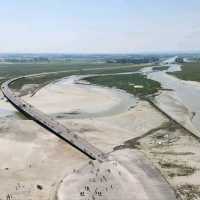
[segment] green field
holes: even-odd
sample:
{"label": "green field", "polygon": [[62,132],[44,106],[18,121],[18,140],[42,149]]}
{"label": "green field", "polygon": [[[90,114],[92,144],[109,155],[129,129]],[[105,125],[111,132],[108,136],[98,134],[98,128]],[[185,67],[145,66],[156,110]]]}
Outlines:
{"label": "green field", "polygon": [[176,72],[170,72],[169,74],[173,75],[181,79],[186,80],[196,81],[200,81],[200,62],[194,62],[192,63],[184,63],[182,67],[182,71]]}
{"label": "green field", "polygon": [[77,64],[65,63],[61,63],[37,64],[14,64],[0,65],[0,77],[3,77],[1,78],[0,83],[12,78],[17,77],[24,75],[39,74],[39,73],[48,72],[48,73],[53,72],[57,72],[55,73],[37,76],[33,76],[32,78],[26,78],[20,79],[13,84],[13,88],[18,89],[19,89],[25,84],[45,84],[51,81],[68,76],[73,75],[97,74],[108,74],[124,72],[134,72],[142,68],[147,65],[120,64],[100,63],[92,63],[88,62],[90,63],[82,63]]}
{"label": "green field", "polygon": [[[136,95],[140,97],[143,97],[147,95],[156,93],[161,87],[160,83],[157,82],[149,79],[144,75],[138,73],[136,74],[130,74],[116,75],[98,76],[94,77],[90,77],[85,79],[93,84],[105,86],[109,87],[113,87],[127,91],[129,93]],[[136,88],[135,85],[139,85],[144,87],[142,88]]]}
{"label": "green field", "polygon": [[[114,87],[125,90],[131,94],[135,94],[139,96],[156,93],[160,88],[160,84],[154,81],[147,79],[146,76],[139,74],[133,74],[115,75],[111,75],[113,74],[127,72],[135,72],[148,65],[121,64],[115,63],[97,63],[93,62],[73,63],[61,63],[63,62],[57,63],[41,63],[40,64],[34,63],[30,64],[26,63],[18,64],[0,64],[0,71],[1,83],[9,79],[25,75],[39,74],[44,72],[48,72],[49,74],[43,74],[36,76],[19,79],[10,85],[13,89],[17,90],[21,89],[23,85],[28,84],[38,84],[36,90],[46,84],[58,79],[72,75],[83,75],[92,74],[96,75],[107,74],[106,76],[98,76],[91,78],[87,78],[90,82],[97,84],[110,87]],[[135,88],[133,84],[138,85],[142,85],[144,88]],[[51,72],[57,72],[55,73],[50,73]]]}

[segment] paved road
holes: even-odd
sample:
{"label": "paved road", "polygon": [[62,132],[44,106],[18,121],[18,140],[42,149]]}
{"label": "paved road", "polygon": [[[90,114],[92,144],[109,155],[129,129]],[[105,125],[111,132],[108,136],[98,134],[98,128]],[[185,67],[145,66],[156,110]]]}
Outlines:
{"label": "paved road", "polygon": [[101,151],[73,132],[61,124],[39,110],[34,107],[15,95],[15,93],[9,88],[9,84],[10,84],[15,81],[22,78],[26,78],[28,76],[24,76],[22,77],[16,78],[9,80],[2,84],[1,89],[4,95],[13,106],[29,118],[32,119],[41,125],[45,128],[49,130],[60,138],[69,143],[77,149],[89,157],[95,160],[104,161],[107,159],[107,156]]}

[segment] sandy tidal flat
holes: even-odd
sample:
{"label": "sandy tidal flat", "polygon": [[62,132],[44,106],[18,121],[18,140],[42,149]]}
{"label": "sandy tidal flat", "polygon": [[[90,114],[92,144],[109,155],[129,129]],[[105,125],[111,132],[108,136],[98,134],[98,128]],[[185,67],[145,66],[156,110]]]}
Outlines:
{"label": "sandy tidal flat", "polygon": [[128,107],[135,104],[137,100],[131,95],[125,94],[125,92],[120,91],[108,88],[104,88],[95,86],[76,84],[72,81],[67,80],[58,82],[46,86],[40,90],[32,97],[28,95],[23,98],[23,99],[39,109],[45,113],[49,114],[62,113],[104,113],[110,111],[111,115],[115,111],[119,113],[128,109]]}
{"label": "sandy tidal flat", "polygon": [[[137,164],[137,168],[131,167],[141,156],[136,152],[141,151],[157,165],[157,160],[150,156],[148,147],[149,143],[143,145],[139,143],[134,142],[144,138],[145,142],[148,136],[163,128],[163,125],[170,123],[169,119],[153,107],[152,105],[145,101],[140,101],[135,105],[135,99],[126,93],[107,88],[99,88],[101,87],[67,83],[69,84],[51,84],[41,89],[33,97],[27,96],[22,98],[47,114],[76,111],[93,113],[104,112],[122,105],[126,101],[126,106],[119,112],[102,117],[74,119],[56,119],[62,123],[70,130],[76,133],[106,153],[111,153],[115,159],[119,159],[121,165],[126,168],[124,179],[120,179],[119,173],[113,180],[116,185],[121,188],[130,195],[134,195],[131,187],[136,188],[144,194],[142,197],[136,194],[134,199],[151,199],[148,194],[154,194],[158,190],[153,190],[161,183],[159,181],[155,184],[149,184],[149,187],[145,187],[141,180],[155,181],[155,177],[148,174],[148,170],[152,169],[149,164],[145,165],[144,171],[145,157]],[[77,177],[73,176],[73,172],[83,168],[88,163],[89,159],[69,145],[58,138],[32,121],[12,120],[2,120],[0,128],[0,149],[2,156],[0,158],[0,192],[0,198],[6,200],[9,198],[14,199],[27,200],[27,194],[33,200],[55,199],[56,194],[63,196],[63,192],[58,194],[57,191],[65,191],[65,187],[61,184],[66,176],[70,174],[74,181]],[[162,193],[165,189],[171,191],[170,186],[165,182],[163,188],[157,189]],[[168,199],[172,200],[173,191],[170,198],[166,194],[163,198],[158,195],[153,199]],[[116,194],[112,192],[106,195],[107,200],[110,197],[114,198]],[[135,152],[127,150],[122,150],[121,153],[114,150],[127,149],[136,148]],[[131,184],[124,188],[124,180],[129,180]],[[80,195],[80,191],[76,189],[77,199],[83,199]],[[126,141],[133,141],[133,145],[126,146]],[[126,156],[131,153],[139,155],[137,159],[133,156]],[[170,182],[176,190],[177,187],[176,182]],[[84,178],[80,183],[80,189],[85,183]],[[134,101],[127,104],[126,99]],[[73,186],[67,193],[75,189]],[[137,149],[139,144],[142,148]],[[125,162],[129,164],[125,167]],[[64,199],[68,199],[65,194]],[[169,132],[166,127],[165,131]],[[166,178],[166,173],[163,173]]]}

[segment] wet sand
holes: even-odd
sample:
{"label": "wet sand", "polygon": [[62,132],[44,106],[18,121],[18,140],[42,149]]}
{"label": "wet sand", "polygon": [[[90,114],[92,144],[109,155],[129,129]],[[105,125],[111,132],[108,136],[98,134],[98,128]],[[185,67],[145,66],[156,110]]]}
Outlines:
{"label": "wet sand", "polygon": [[173,89],[176,94],[176,95],[180,102],[186,106],[190,111],[191,112],[195,113],[194,117],[192,118],[192,122],[196,128],[200,129],[200,122],[199,124],[200,118],[200,92],[200,87],[199,83],[196,82],[186,81],[181,80],[173,76],[166,73],[167,72],[180,70],[180,65],[173,65],[166,71],[162,71],[150,73],[148,74],[148,78],[152,79],[161,83],[163,88],[168,89]]}
{"label": "wet sand", "polygon": [[[88,158],[83,155],[79,152],[30,120],[13,120],[5,119],[1,121],[0,132],[0,149],[2,156],[0,158],[0,191],[4,191],[0,195],[1,199],[9,198],[26,200],[28,195],[32,199],[55,199],[55,195],[61,181],[68,173],[72,173],[74,169],[77,170],[88,162]],[[86,119],[59,119],[70,130],[75,130],[80,136],[85,138],[90,142],[106,153],[112,152],[115,147],[121,145],[126,140],[140,136],[168,120],[157,111],[147,102],[139,102],[133,107],[128,107],[133,104],[129,104],[123,112],[118,113],[104,117],[97,117]],[[34,106],[38,105],[38,107],[49,113],[64,111],[71,111],[77,108],[88,108],[87,112],[95,113],[101,112],[102,105],[105,111],[119,105],[124,98],[125,93],[116,92],[107,88],[100,89],[95,87],[89,88],[85,86],[75,85],[69,87],[71,91],[72,96],[69,101],[68,86],[55,85],[48,88],[44,88],[31,98],[26,96],[25,99],[30,99]],[[59,102],[57,106],[54,100]],[[126,98],[131,98],[127,94]],[[40,103],[45,101],[45,105]],[[44,95],[37,96],[39,93]],[[101,105],[99,108],[97,104]]]}
{"label": "wet sand", "polygon": [[[127,149],[136,148],[135,152],[127,151],[134,154],[139,151],[141,152],[154,163],[177,192],[184,192],[183,187],[195,180],[198,187],[199,174],[192,170],[198,160],[199,142],[189,134],[180,128],[174,127],[170,128],[170,120],[146,101],[139,101],[135,104],[134,97],[131,103],[126,105],[126,107],[114,114],[112,112],[106,116],[75,119],[67,119],[63,118],[58,120],[71,130],[75,131],[82,137],[86,139],[93,144],[106,153],[117,155],[122,159]],[[3,156],[0,159],[0,173],[1,180],[0,191],[4,191],[0,194],[0,199],[6,199],[9,194],[14,199],[27,200],[27,195],[32,199],[54,199],[57,192],[62,188],[61,183],[67,174],[72,174],[74,170],[78,170],[88,163],[88,158],[38,125],[31,121],[11,120],[6,119],[2,121],[0,129],[0,150]],[[43,88],[32,97],[26,95],[24,99],[48,114],[64,112],[74,112],[78,110],[84,112],[96,114],[96,113],[107,112],[120,105],[127,98],[129,100],[130,96],[123,92],[94,86],[68,84],[54,84]],[[191,113],[183,106],[177,107],[176,101],[167,97],[167,93],[163,96],[158,96],[157,99],[160,105],[169,105],[168,110],[181,121],[186,124],[190,125]],[[129,187],[133,186],[139,189],[146,194],[154,194],[153,190],[154,184],[144,188],[144,184],[136,183],[140,180],[140,176],[125,176],[131,183],[128,188],[121,187],[130,195],[133,191]],[[176,175],[177,166],[172,169],[173,177],[169,176],[168,171],[169,167],[165,168],[165,163],[170,161],[169,155],[173,157],[175,151],[175,156],[171,164],[178,163],[179,168],[183,166],[183,162],[193,162],[189,169],[186,165],[187,174],[189,178],[194,177],[193,179],[187,179],[185,174]],[[155,177],[144,173],[150,169],[150,165],[146,166],[145,171],[143,168],[144,160],[136,171],[143,173],[143,180],[153,181]],[[129,168],[135,161],[131,155],[127,162],[130,163]],[[122,157],[115,150],[121,148],[126,150],[121,150]],[[159,194],[156,198],[164,199],[167,198],[171,200],[167,195],[162,198]],[[79,192],[81,192],[81,187],[85,185],[85,180],[82,181]],[[120,179],[117,178],[113,180],[118,185]],[[132,141],[131,145],[126,146],[127,141]],[[184,154],[188,156],[183,158],[186,160],[181,160]],[[164,188],[171,188],[166,184]],[[148,195],[143,197],[149,200]],[[167,154],[167,150],[173,153]],[[158,164],[161,160],[164,164]],[[134,197],[140,199],[140,195]],[[111,192],[110,195],[116,195]],[[123,182],[119,183],[123,186]]]}
{"label": "wet sand", "polygon": [[175,195],[173,191],[169,188],[167,183],[161,176],[158,170],[148,161],[146,159],[143,154],[135,150],[124,149],[126,150],[120,150],[115,152],[110,155],[110,161],[102,163],[95,162],[91,162],[79,170],[67,175],[66,176],[60,186],[57,192],[57,200],[64,200],[66,199],[71,200],[78,200],[83,198],[88,199],[121,200],[143,199],[144,200],[171,200],[175,199]]}
{"label": "wet sand", "polygon": [[39,109],[43,112],[48,114],[52,116],[60,116],[60,118],[85,118],[106,116],[118,114],[127,111],[131,107],[135,106],[138,100],[134,96],[127,93],[123,91],[109,88],[104,88],[97,86],[88,85],[76,84],[75,83],[79,76],[71,76],[71,77],[55,82],[44,87],[37,92],[33,97],[30,95],[23,97],[23,99]]}

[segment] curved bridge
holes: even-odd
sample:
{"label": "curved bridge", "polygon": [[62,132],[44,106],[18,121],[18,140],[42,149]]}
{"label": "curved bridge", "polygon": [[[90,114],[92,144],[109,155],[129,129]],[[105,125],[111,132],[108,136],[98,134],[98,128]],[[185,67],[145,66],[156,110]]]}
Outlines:
{"label": "curved bridge", "polygon": [[5,82],[1,85],[1,89],[4,95],[13,106],[27,117],[33,120],[42,126],[50,131],[63,140],[67,142],[90,158],[94,160],[98,160],[102,162],[106,160],[107,160],[107,156],[101,151],[91,144],[70,130],[44,113],[34,107],[15,95],[15,94],[9,87],[10,84],[17,80],[22,78],[26,78],[28,76],[22,76],[24,77],[20,77],[9,80]]}

